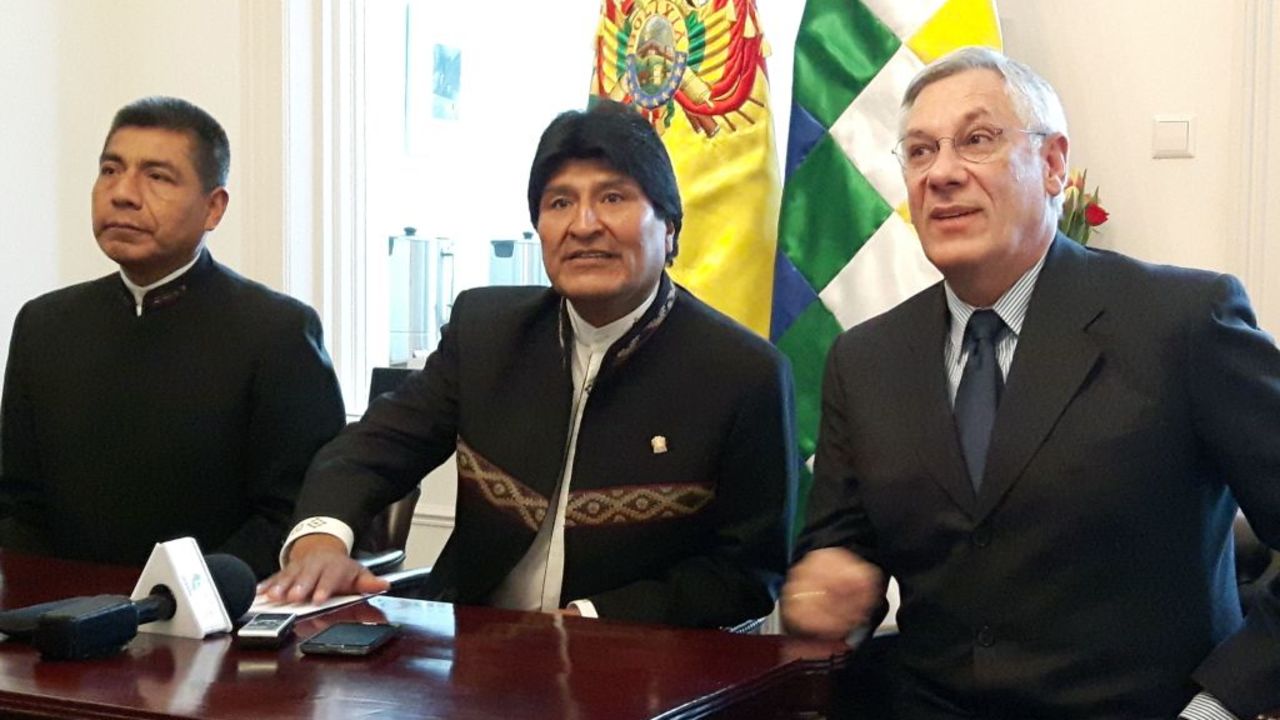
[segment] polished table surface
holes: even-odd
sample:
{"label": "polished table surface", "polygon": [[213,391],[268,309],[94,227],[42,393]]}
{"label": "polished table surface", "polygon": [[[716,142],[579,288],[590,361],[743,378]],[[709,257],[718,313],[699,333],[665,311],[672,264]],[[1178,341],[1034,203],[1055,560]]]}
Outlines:
{"label": "polished table surface", "polygon": [[[772,636],[745,636],[710,630],[687,630],[453,605],[379,596],[299,622],[294,640],[279,650],[244,650],[224,635],[200,641],[140,633],[120,655],[94,661],[46,662],[28,645],[0,643],[0,717],[150,718],[544,718],[595,719],[735,717],[747,718],[820,717],[830,696],[830,673],[848,659],[843,644]],[[9,609],[70,596],[130,592],[139,572],[0,552],[0,608]],[[359,658],[303,656],[296,642],[338,621],[390,621],[402,626],[397,638],[371,657]]]}

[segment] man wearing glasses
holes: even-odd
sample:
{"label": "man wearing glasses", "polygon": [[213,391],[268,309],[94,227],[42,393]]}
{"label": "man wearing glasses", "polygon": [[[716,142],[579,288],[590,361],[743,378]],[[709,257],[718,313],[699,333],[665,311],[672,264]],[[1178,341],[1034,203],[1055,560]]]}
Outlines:
{"label": "man wearing glasses", "polygon": [[1259,534],[1273,548],[1280,542],[1280,352],[1258,327],[1243,288],[1232,276],[1145,264],[1110,252],[1087,250],[1055,232],[1067,173],[1068,141],[1064,111],[1053,89],[1029,68],[990,50],[967,47],[930,65],[909,86],[902,107],[899,156],[922,249],[945,279],[892,310],[842,334],[829,353],[809,522],[783,593],[783,620],[794,633],[840,638],[883,612],[884,577],[895,576],[901,587],[900,634],[891,658],[891,697],[897,716],[911,718],[1248,718],[1280,705],[1280,593],[1273,586],[1243,621],[1234,579],[1231,528],[1238,502]]}

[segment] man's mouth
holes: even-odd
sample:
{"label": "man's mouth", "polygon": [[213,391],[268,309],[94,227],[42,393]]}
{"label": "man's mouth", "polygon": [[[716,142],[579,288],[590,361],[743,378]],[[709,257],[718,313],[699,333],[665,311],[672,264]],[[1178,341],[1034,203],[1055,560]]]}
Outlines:
{"label": "man's mouth", "polygon": [[103,230],[119,229],[131,232],[138,232],[140,233],[147,232],[147,230],[138,226],[122,222],[109,222],[104,224]]}
{"label": "man's mouth", "polygon": [[931,219],[940,220],[947,220],[964,217],[976,214],[981,211],[975,208],[961,207],[949,207],[932,210],[930,214]]}
{"label": "man's mouth", "polygon": [[570,253],[567,257],[566,260],[608,260],[615,256],[611,253],[595,250],[581,250]]}

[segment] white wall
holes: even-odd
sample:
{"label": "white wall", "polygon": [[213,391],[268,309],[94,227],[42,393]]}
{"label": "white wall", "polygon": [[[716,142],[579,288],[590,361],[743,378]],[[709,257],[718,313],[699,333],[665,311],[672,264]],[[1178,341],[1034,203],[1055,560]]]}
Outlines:
{"label": "white wall", "polygon": [[21,303],[40,293],[111,272],[115,267],[101,255],[91,234],[89,193],[96,174],[97,161],[112,115],[122,105],[149,94],[181,95],[206,109],[223,123],[232,145],[231,202],[228,214],[209,240],[217,259],[240,268],[249,227],[237,190],[241,175],[242,83],[240,3],[157,0],[1,0],[0,5],[0,84],[5,89],[4,132],[0,139],[0,158],[6,171],[0,181],[0,216],[7,231],[0,238],[0,322],[6,359],[11,323]]}
{"label": "white wall", "polygon": [[[1001,0],[999,7],[1006,36],[1006,52],[1040,70],[1059,92],[1067,109],[1072,142],[1071,165],[1089,169],[1089,180],[1101,184],[1103,204],[1112,213],[1098,244],[1147,259],[1208,268],[1241,270],[1232,252],[1236,227],[1233,206],[1239,172],[1238,138],[1244,89],[1232,79],[1241,77],[1240,39],[1244,31],[1243,1],[1181,3],[1176,10],[1160,4],[1120,0],[1075,0],[1066,4],[1034,0]],[[1151,159],[1152,117],[1163,112],[1195,116],[1197,153],[1192,159]]]}
{"label": "white wall", "polygon": [[1262,76],[1257,84],[1261,96],[1256,104],[1256,120],[1267,142],[1260,146],[1252,145],[1248,148],[1257,159],[1262,180],[1255,188],[1255,200],[1260,206],[1259,227],[1250,239],[1251,259],[1249,278],[1260,306],[1262,324],[1276,334],[1280,334],[1280,68],[1280,4],[1273,2],[1266,6],[1269,14],[1260,11],[1257,26],[1260,30],[1255,42],[1265,47],[1256,54],[1256,72]]}
{"label": "white wall", "polygon": [[[1236,0],[1166,4],[1129,0],[1074,0],[1065,3],[1036,0],[998,0],[1007,53],[1037,68],[1058,90],[1066,107],[1071,132],[1071,166],[1088,169],[1090,188],[1100,184],[1102,204],[1112,215],[1095,244],[1148,260],[1235,273],[1248,281],[1264,329],[1280,331],[1280,312],[1269,286],[1278,282],[1259,270],[1260,257],[1249,258],[1250,241],[1280,247],[1275,207],[1271,211],[1270,236],[1249,238],[1243,221],[1248,133],[1245,126],[1245,111],[1254,90],[1245,70],[1251,61],[1248,39],[1257,10],[1272,0]],[[1195,123],[1195,157],[1187,159],[1152,159],[1152,118],[1161,114],[1191,115]],[[1280,97],[1265,110],[1274,136],[1280,132]],[[1280,42],[1280,32],[1272,28],[1270,43]],[[1275,84],[1276,70],[1264,68]]]}
{"label": "white wall", "polygon": [[61,113],[58,128],[58,151],[61,273],[65,281],[92,278],[115,268],[98,251],[90,233],[89,194],[96,172],[96,161],[113,113],[126,103],[146,95],[177,95],[203,107],[224,125],[232,146],[231,205],[221,225],[210,237],[210,246],[219,259],[234,266],[240,264],[244,217],[237,209],[236,186],[239,178],[237,158],[241,111],[240,20],[238,2],[173,2],[169,0],[59,0],[53,3],[59,14],[57,61],[62,67],[56,92]]}
{"label": "white wall", "polygon": [[[58,189],[60,174],[56,171],[59,109],[55,88],[59,77],[56,48],[58,21],[55,5],[38,2],[5,3],[0,8],[0,87],[5,88],[5,107],[2,112],[3,130],[0,139],[0,201],[0,283],[0,363],[7,357],[13,317],[23,301],[59,284],[58,243],[61,232]],[[83,203],[87,211],[88,196],[86,187]]]}

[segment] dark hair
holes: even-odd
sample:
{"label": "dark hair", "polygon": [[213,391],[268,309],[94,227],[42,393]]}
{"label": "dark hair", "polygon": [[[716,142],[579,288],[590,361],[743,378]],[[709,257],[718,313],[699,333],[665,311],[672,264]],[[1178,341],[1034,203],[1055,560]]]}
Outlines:
{"label": "dark hair", "polygon": [[113,118],[106,142],[122,127],[156,128],[189,133],[193,140],[193,162],[205,193],[226,185],[230,167],[230,151],[227,136],[220,124],[208,113],[194,104],[179,98],[159,96],[153,96],[137,100],[121,108]]}
{"label": "dark hair", "polygon": [[528,187],[528,203],[533,226],[538,224],[541,198],[546,185],[567,160],[598,159],[607,163],[611,168],[635,181],[653,206],[657,217],[673,225],[672,251],[667,256],[668,265],[678,252],[678,240],[683,214],[679,190],[670,158],[658,134],[646,119],[627,105],[604,99],[594,99],[586,111],[568,111],[557,116],[542,134],[531,168]]}

